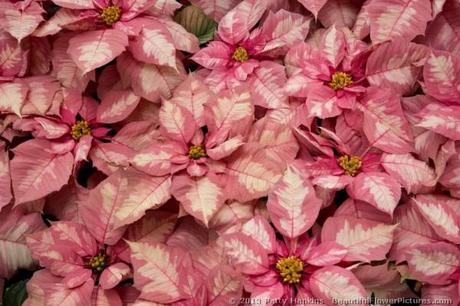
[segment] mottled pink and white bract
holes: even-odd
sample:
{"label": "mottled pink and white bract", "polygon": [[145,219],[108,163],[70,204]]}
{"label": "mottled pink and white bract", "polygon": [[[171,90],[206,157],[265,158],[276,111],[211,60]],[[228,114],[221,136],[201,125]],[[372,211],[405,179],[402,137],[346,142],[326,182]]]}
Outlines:
{"label": "mottled pink and white bract", "polygon": [[84,306],[369,305],[372,298],[419,301],[407,305],[460,305],[460,0],[0,0],[0,243],[0,304],[11,306]]}

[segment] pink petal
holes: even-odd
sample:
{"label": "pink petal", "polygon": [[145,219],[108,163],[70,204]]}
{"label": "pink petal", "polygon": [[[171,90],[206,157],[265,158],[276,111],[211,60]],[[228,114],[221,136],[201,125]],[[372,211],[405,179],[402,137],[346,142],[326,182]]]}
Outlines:
{"label": "pink petal", "polygon": [[[187,273],[184,257],[184,253],[177,249],[162,245],[157,243],[153,244],[129,242],[131,253],[131,260],[133,264],[134,271],[139,271],[134,273],[135,287],[141,291],[140,297],[160,303],[171,303],[190,296],[186,293],[185,283],[183,278],[180,277],[181,273]],[[149,273],[142,273],[141,271],[149,271]]]}
{"label": "pink petal", "polygon": [[290,166],[279,181],[275,185],[268,197],[267,207],[272,221],[278,230],[285,236],[293,239],[305,233],[315,222],[321,207],[321,202],[317,197],[313,187],[307,178],[303,176],[299,170],[295,166]]}
{"label": "pink petal", "polygon": [[[82,257],[92,255],[97,252],[97,245],[95,240],[88,230],[82,225],[78,223],[74,223],[69,221],[61,221],[54,223],[50,230],[51,234],[56,238],[56,247],[62,247],[64,252],[66,247],[70,247],[72,251]],[[46,236],[42,236],[42,244],[50,243],[46,240]],[[46,248],[44,246],[43,251],[45,252],[43,255],[47,256],[46,252]]]}
{"label": "pink petal", "polygon": [[225,248],[225,252],[229,258],[230,262],[238,269],[248,275],[256,275],[268,272],[268,260],[267,255],[261,244],[246,235],[238,233],[224,236],[223,243],[223,247]]}
{"label": "pink petal", "polygon": [[243,284],[242,280],[238,276],[238,274],[227,266],[218,266],[211,271],[209,275],[210,276],[207,281],[208,295],[208,301],[209,305],[223,305],[229,301],[233,299],[239,299],[242,293]]}
{"label": "pink petal", "polygon": [[260,160],[270,159],[276,161],[281,161],[280,166],[286,167],[294,159],[297,154],[299,147],[291,128],[284,123],[275,118],[265,117],[254,124],[248,138],[248,143],[254,142],[261,145],[258,150],[257,157]]}
{"label": "pink petal", "polygon": [[128,147],[122,144],[114,142],[108,143],[97,141],[93,141],[92,148],[90,151],[89,157],[93,163],[98,169],[106,174],[110,174],[114,172],[121,167],[127,167],[132,157],[133,151]]}
{"label": "pink petal", "polygon": [[175,11],[181,7],[181,4],[176,1],[172,0],[164,0],[160,1],[153,1],[153,6],[149,9],[158,15],[173,15]]}
{"label": "pink petal", "polygon": [[94,285],[94,281],[90,278],[82,285],[73,289],[69,289],[61,282],[45,283],[43,285],[47,301],[53,301],[54,305],[66,305],[73,306],[86,305],[90,305],[91,297],[93,291]]}
{"label": "pink petal", "polygon": [[160,176],[168,174],[171,172],[171,159],[174,153],[173,149],[164,146],[160,144],[152,144],[152,145],[143,150],[140,151],[133,157],[132,162],[133,166],[142,171],[148,174],[156,176]]}
{"label": "pink petal", "polygon": [[431,96],[439,100],[448,102],[449,101],[455,101],[460,99],[460,89],[456,86],[460,81],[459,75],[460,69],[460,59],[446,52],[433,52],[425,64],[423,72],[424,83],[427,93]]}
{"label": "pink petal", "polygon": [[257,300],[260,301],[260,305],[268,305],[272,304],[272,301],[281,300],[284,294],[284,288],[281,282],[277,282],[277,283],[271,286],[267,287],[256,287],[251,293],[251,299]]}
{"label": "pink petal", "polygon": [[83,119],[89,122],[96,120],[97,112],[97,110],[99,106],[99,104],[96,100],[91,97],[85,96],[82,97],[82,103],[80,111],[79,109],[79,114],[82,118]]}
{"label": "pink petal", "polygon": [[340,245],[345,247],[348,251],[347,255],[342,259],[345,261],[360,261],[369,262],[373,260],[382,260],[386,258],[386,254],[389,250],[391,246],[393,238],[393,232],[395,229],[396,225],[388,225],[381,223],[345,216],[340,217],[329,217],[326,221],[322,229],[321,236],[321,241],[334,241]]}
{"label": "pink petal", "polygon": [[91,0],[53,0],[53,4],[54,3],[59,6],[72,9],[92,9],[94,8],[93,1]]}
{"label": "pink petal", "polygon": [[217,213],[211,221],[210,223],[210,227],[216,230],[219,234],[223,232],[227,232],[229,233],[233,232],[232,229],[237,230],[241,227],[241,222],[249,221],[254,215],[253,206],[244,204],[237,202],[233,202],[231,203],[225,203],[221,209]]}
{"label": "pink petal", "polygon": [[49,41],[45,38],[40,38],[32,37],[28,39],[32,42],[29,42],[35,47],[29,50],[30,58],[30,68],[29,73],[33,75],[42,75],[46,74],[50,72],[51,64],[51,59],[49,55],[51,52],[51,45]]}
{"label": "pink petal", "polygon": [[206,175],[206,174],[208,171],[208,166],[204,164],[201,164],[197,162],[193,162],[189,163],[186,170],[190,177],[200,177]]}
{"label": "pink petal", "polygon": [[260,160],[253,157],[250,152],[240,151],[240,156],[235,156],[227,165],[228,181],[226,182],[225,191],[228,197],[244,202],[267,195],[269,190],[274,187],[275,183],[282,177],[284,166],[271,160],[261,158]]}
{"label": "pink petal", "polygon": [[317,81],[312,81],[309,77],[300,72],[291,76],[287,81],[284,88],[286,94],[290,96],[299,97],[307,97],[312,85],[317,85]]}
{"label": "pink petal", "polygon": [[12,77],[20,74],[24,69],[24,65],[27,63],[24,60],[24,53],[19,42],[8,33],[4,31],[0,33],[0,67],[1,75],[5,77],[10,76]]}
{"label": "pink petal", "polygon": [[118,171],[99,184],[97,187],[91,190],[86,201],[82,202],[80,206],[80,214],[82,219],[87,226],[89,230],[98,242],[113,245],[120,239],[123,234],[125,229],[124,227],[118,228],[114,227],[116,221],[114,211],[119,208],[121,202],[119,198],[123,195],[128,181],[122,176],[122,171]]}
{"label": "pink petal", "polygon": [[409,193],[419,189],[423,186],[434,186],[435,184],[436,175],[433,169],[426,164],[426,163],[415,158],[410,154],[384,154],[381,160],[383,168],[406,189]]}
{"label": "pink petal", "polygon": [[[126,240],[134,242],[141,242],[152,243],[156,242],[161,243],[166,243],[167,237],[168,239],[175,229],[177,218],[177,214],[156,210],[150,210],[152,211],[147,211],[144,217],[129,226],[124,237]],[[115,246],[118,255],[124,262],[130,262],[130,253],[127,243]]]}
{"label": "pink petal", "polygon": [[269,270],[268,272],[260,275],[253,275],[251,278],[251,284],[252,282],[255,286],[266,287],[274,286],[279,282],[280,278],[279,273],[275,272],[275,270]]}
{"label": "pink petal", "polygon": [[70,125],[74,124],[76,121],[76,117],[78,113],[82,107],[83,101],[83,97],[81,93],[76,90],[69,90],[64,93],[64,100],[61,106],[60,113],[62,120],[66,123]]}
{"label": "pink petal", "polygon": [[336,95],[335,91],[330,88],[323,85],[324,86],[318,86],[313,90],[309,93],[306,103],[308,108],[309,115],[318,117],[323,119],[337,116],[341,114],[342,110],[338,106],[338,99]]}
{"label": "pink petal", "polygon": [[31,251],[25,241],[25,235],[40,231],[46,228],[46,226],[43,222],[39,213],[33,213],[25,215],[19,210],[11,210],[7,208],[3,208],[0,212],[0,217],[3,221],[0,227],[0,278],[9,278],[13,276],[19,268],[29,269],[28,268],[33,268],[34,262],[31,256]]}
{"label": "pink petal", "polygon": [[335,266],[329,266],[321,269],[313,273],[310,278],[310,288],[315,297],[318,298],[323,299],[326,305],[333,305],[338,302],[354,301],[353,304],[362,306],[368,304],[360,301],[367,300],[367,292],[359,281],[352,272],[343,268]]}
{"label": "pink petal", "polygon": [[112,139],[114,141],[124,145],[135,150],[140,150],[147,147],[148,145],[152,143],[152,139],[157,139],[160,134],[156,127],[156,125],[154,122],[144,121],[136,121],[128,123],[122,127]]}
{"label": "pink petal", "polygon": [[122,262],[111,265],[103,271],[100,277],[100,284],[103,289],[111,289],[118,285],[123,278],[128,275],[131,271],[130,267],[126,264]]}
{"label": "pink petal", "polygon": [[[437,306],[447,303],[458,304],[460,300],[460,296],[458,292],[458,284],[454,283],[446,286],[440,286],[428,285],[428,284],[422,287],[422,301],[421,305],[426,305],[433,304]],[[427,303],[423,302],[427,301]]]}
{"label": "pink petal", "polygon": [[201,127],[205,125],[204,118],[204,104],[210,102],[214,98],[214,94],[210,90],[203,82],[200,77],[195,74],[189,74],[186,80],[177,87],[174,92],[174,96],[171,101],[180,105],[186,108],[192,114],[197,125]]}
{"label": "pink petal", "polygon": [[219,1],[217,0],[191,0],[190,2],[195,5],[201,8],[207,16],[211,17],[215,21],[219,22],[225,14],[237,5],[240,2],[236,0]]}
{"label": "pink petal", "polygon": [[346,44],[344,33],[340,30],[334,25],[325,32],[322,38],[320,48],[324,54],[323,56],[333,65],[336,69],[342,61],[346,54],[345,48]]}
{"label": "pink petal", "polygon": [[223,142],[212,148],[206,148],[206,151],[209,157],[215,160],[219,160],[229,156],[244,144],[243,139],[242,137],[237,136],[235,137],[230,139]]}
{"label": "pink petal", "polygon": [[250,80],[251,92],[256,105],[271,109],[276,109],[286,107],[288,102],[288,98],[283,91],[283,87],[286,81],[285,68],[280,65],[269,61],[261,62],[260,66],[254,70],[254,74],[252,75]]}
{"label": "pink petal", "polygon": [[108,66],[104,67],[98,79],[97,94],[101,100],[105,97],[105,95],[113,90],[123,90],[129,86],[123,83],[125,82],[121,79],[121,75],[113,64]]}
{"label": "pink petal", "polygon": [[[370,26],[370,34],[373,43],[378,43],[397,38],[404,38],[405,41],[410,41],[418,35],[423,35],[425,31],[427,22],[432,19],[431,12],[431,6],[429,2],[417,0],[387,1],[389,0],[378,0],[372,2],[368,7],[369,17],[371,21]],[[411,28],[406,25],[411,23]]]}
{"label": "pink petal", "polygon": [[224,91],[220,93],[217,99],[211,101],[204,106],[205,111],[204,114],[206,123],[210,133],[217,133],[224,130],[230,138],[231,137],[241,134],[246,131],[252,123],[253,117],[254,107],[252,103],[251,96],[247,88],[237,88]]}
{"label": "pink petal", "polygon": [[326,2],[326,3],[318,13],[318,18],[322,25],[326,27],[329,27],[335,24],[336,26],[341,27],[346,27],[350,28],[354,25],[357,15],[359,11],[360,7],[358,3],[352,0],[330,0]]}
{"label": "pink petal", "polygon": [[[104,306],[108,305],[113,306],[123,306],[123,304],[120,296],[118,292],[119,291],[113,290],[115,289],[106,290],[101,287],[95,287],[92,294],[91,299],[91,305],[98,306]],[[128,288],[132,288],[134,287],[130,287]]]}
{"label": "pink petal", "polygon": [[166,28],[160,23],[151,18],[148,27],[144,27],[135,40],[131,42],[129,48],[134,58],[140,61],[160,65],[164,65],[176,69],[175,47],[173,43],[170,35]]}
{"label": "pink petal", "polygon": [[83,160],[86,160],[92,145],[93,137],[90,135],[86,135],[79,139],[79,140],[75,147],[74,151],[75,159],[75,163],[77,163]]}
{"label": "pink petal", "polygon": [[[439,14],[429,25],[426,32],[426,40],[428,45],[435,49],[449,51],[460,56],[460,37],[457,30],[460,26],[460,23],[457,17],[460,11],[460,5],[457,1],[449,0],[444,3],[443,10]],[[443,35],[438,35],[439,33],[443,33]]]}
{"label": "pink petal", "polygon": [[427,195],[417,195],[413,200],[414,205],[425,219],[439,236],[454,243],[460,243],[460,226],[458,220],[460,220],[460,214],[456,208],[460,203],[458,200],[446,196],[425,194]]}
{"label": "pink petal", "polygon": [[356,201],[349,197],[345,202],[341,204],[339,208],[335,211],[334,216],[351,216],[356,218],[360,218],[383,223],[392,223],[392,217],[386,213],[363,201],[357,200]]}
{"label": "pink petal", "polygon": [[65,285],[67,288],[72,289],[77,287],[81,285],[91,278],[92,272],[90,269],[80,269],[82,270],[77,270],[66,275],[62,281]]}
{"label": "pink petal", "polygon": [[122,16],[121,20],[125,21],[126,20],[130,20],[139,15],[150,9],[154,4],[154,3],[158,1],[146,0],[127,0],[123,3],[126,11]]}
{"label": "pink petal", "polygon": [[49,282],[53,282],[58,283],[60,280],[60,278],[53,275],[48,271],[46,269],[42,269],[33,274],[31,279],[27,283],[27,291],[28,295],[27,299],[23,303],[24,306],[31,306],[43,304],[45,303],[45,297],[44,284]]}
{"label": "pink petal", "polygon": [[126,34],[120,31],[111,29],[106,29],[102,30],[85,32],[76,36],[69,40],[69,45],[68,52],[80,70],[84,73],[89,72],[108,63],[123,52],[128,44],[128,38]]}
{"label": "pink petal", "polygon": [[241,3],[234,8],[221,19],[218,29],[218,34],[222,40],[232,45],[235,45],[247,37],[249,37],[249,32],[261,18],[267,7],[267,4],[261,1],[255,0],[249,0]]}
{"label": "pink petal", "polygon": [[29,90],[26,85],[17,83],[2,83],[0,86],[0,111],[5,112],[11,112],[17,114],[19,117],[21,114],[21,110],[25,102],[26,96]]}
{"label": "pink petal", "polygon": [[403,113],[400,103],[400,97],[390,90],[371,87],[363,98],[361,110],[362,108],[364,115],[363,131],[372,145],[388,153],[406,153],[412,150],[413,137],[407,121]]}
{"label": "pink petal", "polygon": [[397,263],[401,262],[407,259],[406,250],[410,250],[419,245],[428,244],[436,242],[439,238],[429,224],[425,222],[424,218],[417,209],[412,201],[407,204],[397,207],[394,214],[394,222],[398,224],[398,226],[395,230],[394,235],[394,243],[390,254],[390,258],[395,259]]}
{"label": "pink petal", "polygon": [[130,170],[123,173],[127,183],[121,191],[126,194],[119,199],[120,203],[119,206],[114,212],[115,218],[114,227],[117,228],[131,224],[144,216],[147,210],[152,209],[156,209],[162,205],[171,197],[170,192],[171,180],[170,176],[154,177],[135,171]]}
{"label": "pink petal", "polygon": [[412,276],[419,280],[433,284],[447,284],[449,281],[449,276],[454,273],[460,264],[460,252],[455,245],[442,242],[435,243],[417,246],[407,251],[409,271]]}
{"label": "pink petal", "polygon": [[188,144],[192,138],[195,132],[196,128],[194,119],[192,114],[185,108],[170,101],[164,101],[160,110],[159,117],[161,125],[160,129],[164,135],[172,140],[178,141],[184,144]]}
{"label": "pink petal", "polygon": [[178,175],[174,177],[171,189],[171,192],[174,197],[181,202],[184,209],[190,214],[208,226],[209,221],[222,206],[225,200],[223,190],[219,183],[217,181],[206,176],[197,178],[192,178],[187,175]]}
{"label": "pink petal", "polygon": [[57,303],[52,305],[68,305],[72,306],[83,305],[90,305],[91,301],[91,295],[93,290],[94,282],[90,279],[81,286],[74,289],[68,289],[62,282],[62,278],[57,277],[47,271],[48,270],[42,269],[33,274],[32,279],[27,283],[28,298],[23,305],[31,306],[36,305],[40,305],[45,303],[45,295],[47,302],[54,301]]}
{"label": "pink petal", "polygon": [[0,195],[0,212],[2,208],[9,204],[12,199],[11,187],[10,166],[10,162],[8,154],[9,154],[7,150],[5,150],[5,144],[2,142],[0,142],[0,189],[4,191]]}
{"label": "pink petal", "polygon": [[[94,16],[87,16],[87,14],[81,14],[81,11],[61,7],[52,17],[40,24],[40,25],[33,33],[34,36],[40,37],[44,37],[48,35],[52,35],[56,34],[61,31],[65,27],[73,24],[77,24],[82,21],[85,21],[85,19],[91,18]],[[57,39],[63,40],[67,40],[71,37],[62,36]],[[93,13],[97,14],[96,12]]]}
{"label": "pink petal", "polygon": [[73,166],[73,157],[71,153],[67,153],[63,155],[59,155],[52,153],[46,150],[51,150],[51,145],[48,141],[40,140],[30,140],[14,148],[15,156],[11,162],[12,184],[15,197],[15,205],[31,201],[38,199],[58,190],[68,182]]}
{"label": "pink petal", "polygon": [[[208,230],[200,224],[192,217],[185,217],[185,219],[175,228],[173,233],[167,238],[166,244],[169,246],[179,248],[183,251],[187,250],[191,252],[207,249],[206,245],[208,241]],[[218,258],[213,258],[216,250],[210,249],[211,254],[203,253],[207,263],[209,263],[208,268],[204,267],[207,271],[213,267],[215,267],[220,262]],[[178,218],[182,214],[179,211]]]}
{"label": "pink petal", "polygon": [[61,89],[61,86],[57,80],[49,76],[38,76],[23,79],[22,80],[30,89],[27,100],[22,109],[22,114],[31,114],[44,115],[48,114],[53,115],[57,115],[57,110],[62,98],[60,93]]}
{"label": "pink petal", "polygon": [[165,18],[163,19],[156,19],[165,26],[172,38],[174,45],[176,49],[190,53],[195,53],[200,50],[198,38],[194,34],[187,32],[184,28],[174,21]]}
{"label": "pink petal", "polygon": [[430,103],[418,114],[422,120],[415,126],[425,128],[431,131],[435,132],[453,140],[460,140],[460,106],[445,106],[440,104]]}
{"label": "pink petal", "polygon": [[[2,11],[4,25],[4,29],[8,32],[19,41],[31,34],[36,29],[39,24],[43,19],[42,15],[44,12],[43,8],[36,2],[32,2],[27,8],[23,10],[17,9],[11,4],[11,6],[7,6],[2,8],[3,12]],[[1,5],[5,5],[5,3]]]}
{"label": "pink petal", "polygon": [[101,123],[113,123],[121,121],[127,118],[136,108],[140,101],[140,97],[136,95],[130,90],[113,90],[106,94],[103,98],[101,102],[100,106],[97,111],[97,121]]}
{"label": "pink petal", "polygon": [[39,123],[39,128],[37,125],[37,129],[35,132],[36,137],[42,138],[53,139],[59,138],[71,132],[68,125],[51,120],[45,118],[39,117],[38,117],[33,119]]}
{"label": "pink petal", "polygon": [[392,89],[396,92],[406,95],[412,93],[422,70],[422,64],[424,59],[428,57],[429,49],[424,46],[411,43],[407,43],[405,40],[400,39],[382,44],[369,56],[366,67],[366,77],[370,84],[377,87],[387,87]]}
{"label": "pink petal", "polygon": [[389,175],[385,173],[371,172],[364,173],[360,173],[353,181],[353,182],[347,190],[352,197],[369,203],[378,209],[390,215],[392,215],[395,208],[399,202],[401,195],[401,187],[399,183]]}
{"label": "pink petal", "polygon": [[124,84],[128,85],[130,84],[135,94],[144,98],[152,102],[157,102],[160,97],[168,99],[172,96],[172,90],[185,79],[185,73],[181,70],[177,71],[171,67],[161,66],[139,62],[132,58],[128,53],[125,53],[117,58],[117,67],[121,74],[121,78]]}
{"label": "pink petal", "polygon": [[202,66],[209,69],[225,69],[231,60],[233,51],[226,43],[218,41],[212,41],[204,48],[195,53],[192,58],[193,60]]}
{"label": "pink petal", "polygon": [[347,186],[348,185],[353,182],[353,178],[347,175],[342,175],[338,176],[334,175],[322,175],[315,177],[312,181],[313,184],[327,189],[340,190]]}
{"label": "pink petal", "polygon": [[242,228],[240,232],[246,235],[259,242],[263,246],[267,253],[276,253],[276,242],[275,233],[273,229],[270,225],[267,220],[260,216],[255,216],[255,217],[243,224]]}
{"label": "pink petal", "polygon": [[270,12],[263,24],[262,31],[267,41],[262,52],[271,52],[275,50],[279,50],[296,44],[296,43],[304,41],[309,31],[310,27],[311,19],[299,14],[289,12],[284,10],[281,10],[275,13]]}
{"label": "pink petal", "polygon": [[347,252],[347,248],[340,245],[333,241],[327,241],[322,243],[313,249],[308,255],[307,262],[312,265],[319,266],[327,266],[336,264],[342,261],[342,259],[346,256]]}

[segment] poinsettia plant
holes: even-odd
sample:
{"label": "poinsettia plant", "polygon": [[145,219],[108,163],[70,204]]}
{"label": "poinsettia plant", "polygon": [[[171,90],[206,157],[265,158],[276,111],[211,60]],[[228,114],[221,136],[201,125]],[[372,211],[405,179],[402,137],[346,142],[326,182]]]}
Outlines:
{"label": "poinsettia plant", "polygon": [[459,0],[0,0],[0,223],[0,304],[11,306],[109,306],[340,305],[394,304],[396,300],[412,305],[458,305],[460,301],[460,8]]}

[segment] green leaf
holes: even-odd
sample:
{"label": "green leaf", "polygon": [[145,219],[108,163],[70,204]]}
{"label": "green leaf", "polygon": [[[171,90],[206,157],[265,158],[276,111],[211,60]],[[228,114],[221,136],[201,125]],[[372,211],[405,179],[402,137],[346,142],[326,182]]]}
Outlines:
{"label": "green leaf", "polygon": [[20,281],[15,283],[7,287],[3,295],[3,301],[2,301],[4,306],[19,306],[23,304],[27,297],[26,285],[28,280],[22,280]]}
{"label": "green leaf", "polygon": [[213,19],[209,17],[197,6],[189,5],[177,12],[174,18],[176,22],[183,26],[187,31],[195,35],[199,40],[201,44],[205,43],[213,39],[217,27],[217,23]]}

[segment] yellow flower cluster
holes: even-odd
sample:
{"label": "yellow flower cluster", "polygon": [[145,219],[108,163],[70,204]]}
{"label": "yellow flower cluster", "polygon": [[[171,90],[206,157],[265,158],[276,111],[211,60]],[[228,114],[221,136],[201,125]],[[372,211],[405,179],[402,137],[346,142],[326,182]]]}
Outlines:
{"label": "yellow flower cluster", "polygon": [[287,257],[283,257],[278,260],[276,264],[276,268],[279,272],[280,275],[285,283],[293,284],[295,283],[299,283],[301,278],[302,274],[301,274],[304,268],[304,264],[302,260],[295,256],[291,256]]}
{"label": "yellow flower cluster", "polygon": [[355,155],[351,156],[347,155],[344,155],[337,159],[340,166],[345,172],[347,174],[350,176],[355,176],[358,172],[360,169],[362,165],[362,161],[360,157]]}
{"label": "yellow flower cluster", "polygon": [[249,56],[247,50],[243,47],[237,47],[233,54],[232,58],[237,61],[242,62],[246,62],[249,58]]}
{"label": "yellow flower cluster", "polygon": [[330,82],[329,85],[332,89],[337,90],[342,89],[352,84],[353,84],[353,80],[350,74],[343,72],[338,71],[333,74]]}
{"label": "yellow flower cluster", "polygon": [[91,134],[91,130],[90,126],[88,122],[84,120],[79,120],[81,121],[77,121],[71,128],[71,136],[76,140],[77,140],[86,135],[90,135]]}
{"label": "yellow flower cluster", "polygon": [[192,159],[199,159],[202,157],[206,157],[207,155],[205,149],[203,145],[194,145],[189,148],[188,156]]}
{"label": "yellow flower cluster", "polygon": [[106,264],[106,255],[101,254],[97,254],[99,255],[94,256],[90,259],[89,264],[93,270],[100,272],[103,270]]}
{"label": "yellow flower cluster", "polygon": [[104,23],[105,23],[110,26],[112,25],[120,19],[121,15],[121,8],[115,5],[113,5],[103,9],[100,15],[100,17]]}

